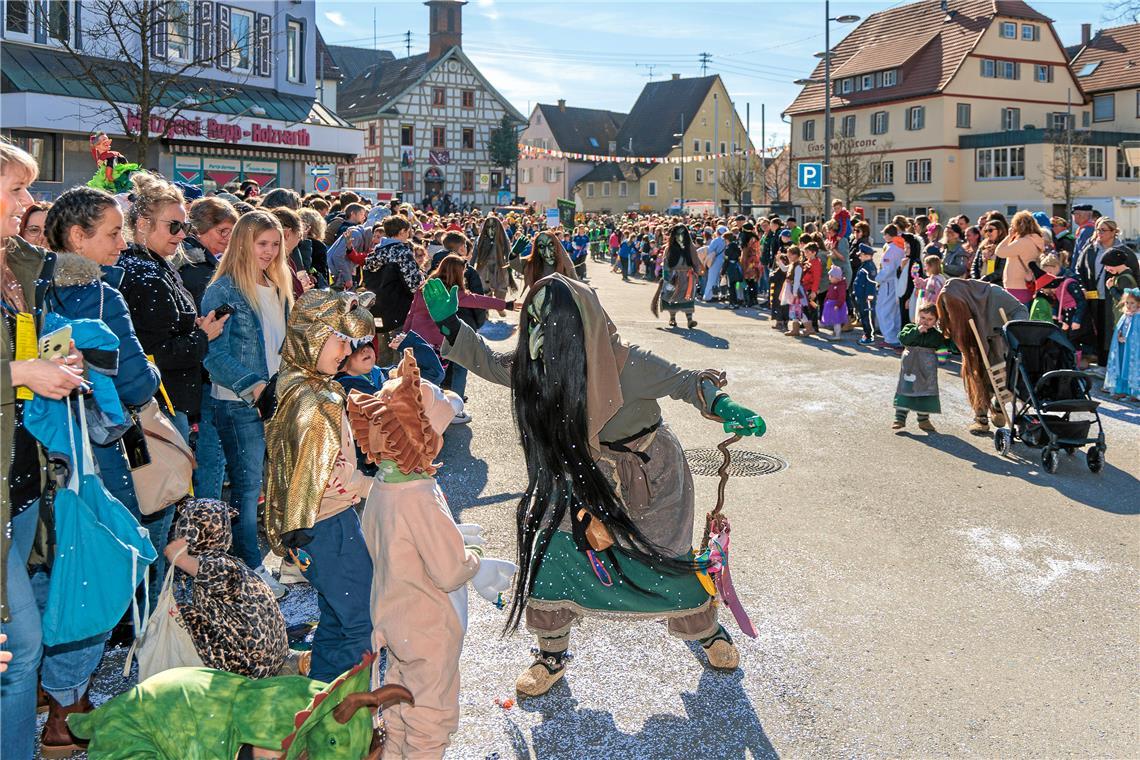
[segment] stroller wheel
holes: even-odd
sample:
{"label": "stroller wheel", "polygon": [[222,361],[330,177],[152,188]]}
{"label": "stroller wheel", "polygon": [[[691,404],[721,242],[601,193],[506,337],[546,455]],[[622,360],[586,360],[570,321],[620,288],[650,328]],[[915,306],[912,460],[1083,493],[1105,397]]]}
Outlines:
{"label": "stroller wheel", "polygon": [[1003,456],[1009,456],[1012,446],[1013,438],[1012,431],[1008,428],[1003,427],[995,429],[994,440],[994,446],[996,451]]}
{"label": "stroller wheel", "polygon": [[1058,469],[1060,460],[1058,450],[1054,449],[1050,447],[1046,447],[1042,453],[1042,464],[1044,469],[1051,474],[1055,473]]}
{"label": "stroller wheel", "polygon": [[1097,474],[1102,471],[1104,464],[1104,456],[1101,450],[1095,444],[1086,451],[1086,461],[1088,468],[1093,474]]}

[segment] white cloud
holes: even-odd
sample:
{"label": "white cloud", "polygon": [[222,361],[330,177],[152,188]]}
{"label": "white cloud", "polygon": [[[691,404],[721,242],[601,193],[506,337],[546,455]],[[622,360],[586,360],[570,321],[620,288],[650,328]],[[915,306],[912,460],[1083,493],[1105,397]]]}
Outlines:
{"label": "white cloud", "polygon": [[338,12],[327,12],[323,15],[329,22],[338,27],[344,28],[348,25],[342,13]]}
{"label": "white cloud", "polygon": [[499,19],[501,14],[495,6],[495,0],[477,0],[477,4],[481,10],[479,14],[491,21],[495,21]]}

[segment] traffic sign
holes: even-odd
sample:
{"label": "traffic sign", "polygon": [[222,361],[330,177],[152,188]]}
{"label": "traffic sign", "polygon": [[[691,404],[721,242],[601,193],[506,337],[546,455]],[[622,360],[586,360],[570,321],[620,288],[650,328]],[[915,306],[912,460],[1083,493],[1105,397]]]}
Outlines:
{"label": "traffic sign", "polygon": [[325,193],[331,189],[331,180],[326,176],[318,176],[314,181],[314,188],[316,192]]}
{"label": "traffic sign", "polygon": [[332,174],[332,169],[327,166],[312,166],[309,170],[310,175],[315,177],[328,176]]}
{"label": "traffic sign", "polygon": [[798,185],[799,189],[821,189],[823,186],[823,163],[800,163],[798,166]]}

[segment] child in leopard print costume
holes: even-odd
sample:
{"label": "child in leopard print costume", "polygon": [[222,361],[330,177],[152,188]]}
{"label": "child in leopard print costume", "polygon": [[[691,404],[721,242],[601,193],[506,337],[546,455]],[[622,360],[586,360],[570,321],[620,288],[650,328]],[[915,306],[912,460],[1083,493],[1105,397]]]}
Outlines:
{"label": "child in leopard print costume", "polygon": [[175,565],[193,577],[191,603],[177,606],[182,622],[189,633],[205,666],[254,678],[277,676],[289,653],[285,621],[271,589],[252,569],[228,553],[232,542],[231,520],[237,517],[236,509],[224,502],[211,499],[186,500],[180,507],[174,531],[175,539],[167,545],[166,554]]}

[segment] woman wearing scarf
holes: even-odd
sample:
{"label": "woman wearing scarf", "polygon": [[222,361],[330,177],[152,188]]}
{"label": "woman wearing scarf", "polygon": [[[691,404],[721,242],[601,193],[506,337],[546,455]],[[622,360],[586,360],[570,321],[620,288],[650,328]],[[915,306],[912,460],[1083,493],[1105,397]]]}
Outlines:
{"label": "woman wearing scarf", "polygon": [[734,669],[740,660],[735,646],[717,619],[713,598],[700,581],[692,547],[694,496],[692,476],[679,441],[662,418],[657,399],[669,397],[691,403],[705,416],[724,423],[725,430],[751,436],[764,433],[764,421],[719,390],[724,376],[718,372],[685,370],[641,348],[624,343],[590,287],[556,273],[535,283],[524,304],[524,323],[514,355],[495,352],[456,317],[457,295],[433,280],[424,288],[425,301],[446,339],[442,355],[486,379],[510,387],[528,472],[528,487],[518,507],[518,571],[508,625],[515,629],[523,620],[539,641],[536,659],[519,677],[515,686],[523,697],[545,694],[565,673],[570,627],[583,616],[666,620],[673,636],[700,641],[713,668]]}

